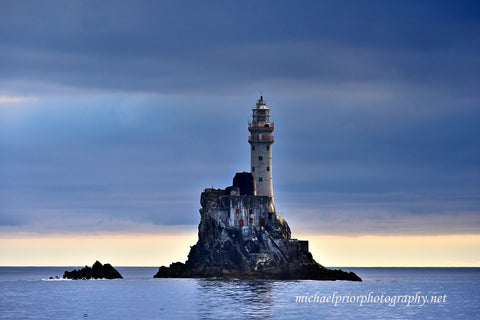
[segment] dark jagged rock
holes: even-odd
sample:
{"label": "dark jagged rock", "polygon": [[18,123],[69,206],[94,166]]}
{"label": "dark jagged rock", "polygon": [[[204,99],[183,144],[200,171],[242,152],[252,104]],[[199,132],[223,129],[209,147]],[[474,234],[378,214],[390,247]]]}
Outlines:
{"label": "dark jagged rock", "polygon": [[291,238],[291,231],[286,221],[271,210],[271,198],[264,196],[242,195],[235,186],[223,190],[206,189],[201,196],[201,219],[198,229],[198,243],[191,247],[186,263],[176,262],[167,267],[161,266],[154,278],[200,278],[207,277],[261,279],[302,280],[339,280],[362,281],[355,273],[329,269],[317,263],[313,258],[308,248],[308,241],[303,241]]}
{"label": "dark jagged rock", "polygon": [[121,279],[123,278],[120,273],[109,264],[108,263],[103,265],[98,261],[96,261],[91,268],[87,266],[83,268],[78,270],[74,269],[73,271],[65,271],[63,278],[68,279],[78,280],[85,279]]}

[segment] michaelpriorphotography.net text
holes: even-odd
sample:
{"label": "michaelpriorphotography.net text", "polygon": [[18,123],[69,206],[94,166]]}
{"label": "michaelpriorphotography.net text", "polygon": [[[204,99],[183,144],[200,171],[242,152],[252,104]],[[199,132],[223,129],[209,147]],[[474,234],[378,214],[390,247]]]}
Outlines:
{"label": "michaelpriorphotography.net text", "polygon": [[433,295],[423,294],[419,291],[414,294],[396,295],[391,295],[383,293],[379,294],[372,292],[363,295],[361,294],[344,294],[336,292],[329,294],[325,294],[318,292],[311,294],[295,296],[295,303],[314,304],[330,304],[334,306],[337,306],[341,304],[356,304],[360,306],[367,304],[385,304],[391,307],[398,305],[415,306],[421,307],[427,304],[443,304],[447,303],[447,295],[445,294]]}

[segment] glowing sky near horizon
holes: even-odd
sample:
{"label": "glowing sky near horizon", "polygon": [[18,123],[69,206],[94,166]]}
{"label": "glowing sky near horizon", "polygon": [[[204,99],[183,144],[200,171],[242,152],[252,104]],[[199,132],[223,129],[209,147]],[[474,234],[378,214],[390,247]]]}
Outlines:
{"label": "glowing sky near horizon", "polygon": [[[87,235],[23,235],[9,238],[0,238],[0,249],[3,266],[77,266],[90,265],[97,260],[110,263],[116,266],[167,266],[173,262],[185,262],[191,245],[196,244],[197,236],[195,232],[178,232],[174,234],[167,233],[151,234],[117,234]],[[358,237],[340,236],[330,236],[306,234],[297,238],[309,240],[309,248],[317,262],[329,267],[392,267],[480,267],[480,261],[475,253],[480,250],[480,235],[418,236],[362,236]]]}
{"label": "glowing sky near horizon", "polygon": [[275,123],[272,167],[276,208],[288,221],[294,234],[305,235],[317,261],[330,266],[479,266],[480,254],[480,6],[477,1],[403,1],[399,3],[344,1],[265,1],[259,2],[137,1],[26,2],[4,1],[0,2],[0,265],[85,265],[97,259],[119,265],[158,265],[186,259],[189,247],[195,243],[200,193],[205,187],[228,187],[236,171],[249,171],[248,121],[255,101],[263,91]]}

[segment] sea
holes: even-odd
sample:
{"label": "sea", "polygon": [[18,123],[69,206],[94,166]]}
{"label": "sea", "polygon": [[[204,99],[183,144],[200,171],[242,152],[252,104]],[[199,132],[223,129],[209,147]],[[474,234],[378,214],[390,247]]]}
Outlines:
{"label": "sea", "polygon": [[293,281],[197,279],[153,279],[158,268],[146,267],[116,267],[125,279],[107,280],[62,280],[63,271],[79,267],[0,267],[0,319],[49,319],[215,319],[418,319],[480,319],[480,268],[341,268],[357,273],[364,282],[332,281]]}

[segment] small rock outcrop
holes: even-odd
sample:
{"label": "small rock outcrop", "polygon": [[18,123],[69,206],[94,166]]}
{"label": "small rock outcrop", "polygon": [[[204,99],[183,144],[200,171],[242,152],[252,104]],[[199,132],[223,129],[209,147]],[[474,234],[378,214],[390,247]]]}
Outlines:
{"label": "small rock outcrop", "polygon": [[291,231],[286,221],[275,213],[270,197],[252,195],[248,188],[241,188],[235,185],[235,180],[234,185],[225,189],[205,189],[201,196],[201,219],[198,229],[198,243],[191,247],[186,263],[176,262],[167,267],[163,265],[153,277],[158,278],[202,278],[207,277],[253,279],[307,280],[339,280],[362,281],[355,273],[328,269],[316,262],[309,251],[308,242],[291,238]]}
{"label": "small rock outcrop", "polygon": [[65,271],[63,277],[65,279],[81,280],[84,279],[86,280],[91,279],[121,279],[123,278],[119,272],[108,263],[103,265],[98,261],[96,261],[91,268],[87,266],[83,268],[78,270],[74,269],[73,271]]}

